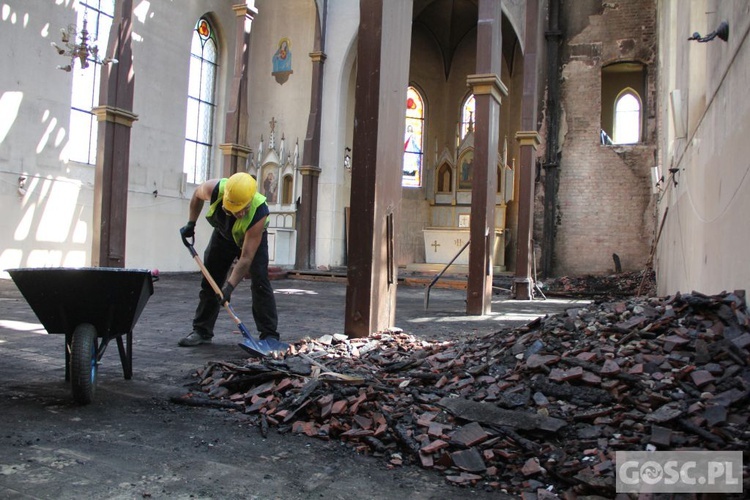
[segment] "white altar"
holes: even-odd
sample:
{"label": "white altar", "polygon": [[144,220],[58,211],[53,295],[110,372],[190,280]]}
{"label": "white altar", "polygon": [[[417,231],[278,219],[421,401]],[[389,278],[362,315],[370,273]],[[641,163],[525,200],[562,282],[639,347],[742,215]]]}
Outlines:
{"label": "white altar", "polygon": [[[470,239],[470,231],[468,227],[430,227],[423,230],[425,249],[425,260],[427,264],[448,264],[451,260]],[[493,247],[493,260],[494,268],[505,271],[505,240],[503,230],[496,229]],[[453,263],[457,265],[469,265],[469,248],[467,247]]]}
{"label": "white altar", "polygon": [[[421,267],[441,270],[456,256],[452,264],[452,272],[461,273],[466,272],[469,264],[469,250],[468,246],[457,258],[456,255],[470,239],[470,222],[472,206],[472,194],[474,151],[474,140],[473,123],[470,123],[457,149],[453,150],[446,147],[438,157],[436,150],[435,166],[428,183],[429,215],[423,231],[425,258],[424,263],[413,263],[409,265],[414,269]],[[514,175],[515,167],[507,162],[508,148],[507,137],[503,144],[503,151],[497,162],[494,220],[486,222],[494,225],[494,240],[492,244],[493,273],[506,272],[505,256],[506,246],[510,241],[510,233],[506,234],[506,213],[508,205],[513,199]]]}

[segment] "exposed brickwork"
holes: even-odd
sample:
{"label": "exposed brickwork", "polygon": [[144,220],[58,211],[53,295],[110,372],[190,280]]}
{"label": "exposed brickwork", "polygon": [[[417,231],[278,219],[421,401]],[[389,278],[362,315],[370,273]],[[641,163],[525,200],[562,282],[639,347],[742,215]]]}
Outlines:
{"label": "exposed brickwork", "polygon": [[[654,164],[655,134],[655,21],[655,0],[631,0],[626,2],[605,2],[601,13],[575,13],[575,2],[565,3],[567,20],[580,15],[571,25],[587,26],[578,33],[565,33],[565,43],[562,53],[561,114],[561,156],[558,199],[558,221],[553,270],[554,275],[595,274],[610,273],[615,269],[612,253],[618,254],[624,271],[642,269],[648,261],[654,225],[652,203],[650,169]],[[646,67],[648,79],[644,99],[647,120],[643,144],[618,147],[600,145],[599,136],[601,121],[601,68],[613,62],[642,62]],[[536,227],[543,225],[537,211]]]}

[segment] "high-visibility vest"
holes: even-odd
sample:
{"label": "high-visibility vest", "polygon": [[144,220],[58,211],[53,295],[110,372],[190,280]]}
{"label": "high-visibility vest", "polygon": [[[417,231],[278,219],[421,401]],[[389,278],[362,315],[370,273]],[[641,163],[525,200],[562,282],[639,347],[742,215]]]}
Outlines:
{"label": "high-visibility vest", "polygon": [[[266,202],[266,197],[256,191],[246,214],[241,218],[236,220],[232,227],[232,238],[240,249],[243,243],[245,234],[249,228],[257,210],[257,208]],[[215,200],[212,202],[206,215],[207,220],[213,227],[218,228],[224,227],[219,219],[230,216],[221,209],[218,209],[223,201],[224,189],[226,183],[228,179],[224,178],[220,180],[218,194]],[[264,227],[268,227],[268,217],[266,219]]]}

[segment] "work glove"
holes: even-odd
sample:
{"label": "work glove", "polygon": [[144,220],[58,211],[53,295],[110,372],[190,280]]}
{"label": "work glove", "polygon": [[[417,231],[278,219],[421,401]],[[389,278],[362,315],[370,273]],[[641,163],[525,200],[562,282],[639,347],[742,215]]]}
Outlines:
{"label": "work glove", "polygon": [[182,237],[186,239],[189,238],[194,237],[195,233],[195,229],[196,223],[195,221],[188,221],[186,225],[181,228],[180,229],[180,233]]}
{"label": "work glove", "polygon": [[235,288],[227,281],[224,285],[221,290],[221,297],[218,297],[219,301],[222,306],[230,302],[231,293]]}

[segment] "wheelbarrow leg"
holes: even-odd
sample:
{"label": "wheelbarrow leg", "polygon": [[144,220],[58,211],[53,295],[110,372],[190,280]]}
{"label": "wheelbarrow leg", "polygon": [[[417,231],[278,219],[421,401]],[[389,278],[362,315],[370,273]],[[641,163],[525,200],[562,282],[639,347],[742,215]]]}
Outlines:
{"label": "wheelbarrow leg", "polygon": [[123,370],[124,378],[129,381],[132,377],[132,331],[126,334],[126,344],[124,345],[121,334],[116,337],[117,344]]}

